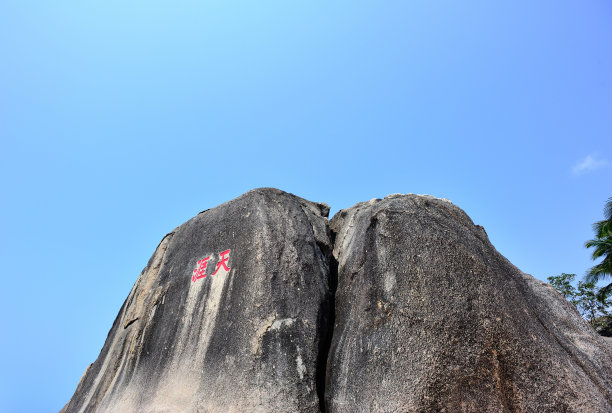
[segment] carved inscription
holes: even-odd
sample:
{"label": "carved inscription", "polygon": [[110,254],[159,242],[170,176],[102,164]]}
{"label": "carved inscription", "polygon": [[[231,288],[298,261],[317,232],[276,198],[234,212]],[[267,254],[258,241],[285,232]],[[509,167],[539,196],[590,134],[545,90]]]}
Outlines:
{"label": "carved inscription", "polygon": [[[196,267],[193,271],[192,282],[195,282],[199,279],[207,277],[207,273],[206,272],[209,260],[212,257],[208,256],[198,261]],[[220,268],[223,268],[227,272],[231,271],[228,265],[231,250],[229,249],[220,253],[218,261],[216,265],[215,271],[210,275],[213,276],[217,274]]]}

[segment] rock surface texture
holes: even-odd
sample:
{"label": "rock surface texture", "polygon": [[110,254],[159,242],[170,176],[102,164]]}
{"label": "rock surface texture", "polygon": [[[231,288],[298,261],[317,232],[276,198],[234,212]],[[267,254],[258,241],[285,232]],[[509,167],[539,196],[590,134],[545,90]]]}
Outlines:
{"label": "rock surface texture", "polygon": [[342,210],[328,223],[328,207],[267,187],[253,191],[199,215],[174,230],[163,239],[120,310],[97,360],[86,370],[72,398],[62,411],[69,412],[606,412],[612,411],[612,347],[590,328],[571,305],[549,286],[518,270],[492,247],[483,228],[475,225],[465,213],[448,201],[420,195],[394,195]]}
{"label": "rock surface texture", "polygon": [[[174,230],[163,239],[125,301],[113,325],[99,357],[86,371],[73,397],[63,410],[70,412],[90,411],[117,412],[319,412],[319,403],[316,384],[319,365],[324,367],[324,360],[318,360],[325,339],[326,317],[330,312],[329,265],[331,246],[326,217],[330,208],[272,189],[251,191],[236,199],[200,214]],[[197,262],[210,256],[206,270],[207,276],[193,281],[193,270],[200,267]],[[228,261],[213,275],[223,251]]]}
{"label": "rock surface texture", "polygon": [[333,412],[612,412],[612,350],[581,318],[575,309],[550,286],[522,273],[492,247],[483,228],[475,225],[463,211],[447,201],[426,196],[393,195],[384,199],[358,204],[335,215],[330,225],[336,233],[334,254],[338,262],[338,280],[335,327],[328,361],[326,394],[327,410]]}

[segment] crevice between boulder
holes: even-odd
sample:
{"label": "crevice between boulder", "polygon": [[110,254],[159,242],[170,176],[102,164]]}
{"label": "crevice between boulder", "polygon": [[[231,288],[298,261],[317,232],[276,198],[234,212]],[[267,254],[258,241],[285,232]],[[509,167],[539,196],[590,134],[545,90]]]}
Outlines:
{"label": "crevice between boulder", "polygon": [[319,313],[319,335],[320,339],[316,370],[316,389],[319,401],[319,410],[323,413],[328,412],[325,394],[326,384],[328,358],[331,346],[335,321],[335,297],[338,281],[338,262],[333,255],[332,251],[335,243],[336,233],[330,229],[331,248],[322,250],[328,260],[330,273],[329,274],[328,287],[329,291],[327,300],[322,303]]}

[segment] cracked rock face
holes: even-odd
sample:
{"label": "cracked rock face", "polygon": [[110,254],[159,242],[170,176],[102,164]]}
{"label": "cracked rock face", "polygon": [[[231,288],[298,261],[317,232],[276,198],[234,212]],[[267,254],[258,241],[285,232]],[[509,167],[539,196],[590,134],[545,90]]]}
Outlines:
{"label": "cracked rock face", "polygon": [[326,403],[329,412],[612,412],[612,363],[610,347],[582,320],[576,310],[548,285],[522,273],[492,247],[483,228],[475,225],[464,212],[447,201],[425,196],[395,196],[360,204],[336,214],[330,225],[337,235],[333,253],[338,262],[338,286],[336,294],[336,318],[327,370]]}
{"label": "cracked rock face", "polygon": [[137,281],[119,313],[98,358],[85,373],[73,397],[63,410],[67,412],[90,411],[133,412],[319,412],[316,375],[324,360],[318,359],[326,335],[327,315],[330,311],[329,262],[331,247],[326,218],[329,208],[274,189],[259,189],[200,214],[174,230],[163,239]]}
{"label": "cracked rock face", "polygon": [[164,237],[121,308],[97,360],[86,371],[64,412],[98,411],[113,412],[612,412],[612,349],[580,317],[576,310],[549,286],[519,271],[492,247],[483,228],[473,224],[467,214],[449,202],[428,196],[394,195],[342,210],[328,223],[329,208],[272,188],[257,189],[197,216]]}

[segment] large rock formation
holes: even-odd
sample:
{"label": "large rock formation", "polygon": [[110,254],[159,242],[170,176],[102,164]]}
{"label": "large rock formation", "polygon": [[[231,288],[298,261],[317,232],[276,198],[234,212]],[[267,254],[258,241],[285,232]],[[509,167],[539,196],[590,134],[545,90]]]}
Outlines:
{"label": "large rock formation", "polygon": [[327,316],[330,312],[329,263],[331,246],[326,217],[330,208],[272,189],[252,191],[234,200],[202,213],[174,230],[163,239],[136,283],[117,316],[99,357],[86,371],[65,411],[152,412],[318,412],[317,374],[324,374],[324,358],[319,360],[326,336]]}
{"label": "large rock formation", "polygon": [[520,272],[492,247],[484,230],[450,202],[426,196],[395,195],[342,210],[328,223],[328,208],[273,189],[258,189],[201,214],[174,230],[163,239],[123,306],[95,363],[86,371],[65,411],[222,412],[413,412],[523,412],[612,412],[612,353],[610,348],[580,317],[576,310],[548,285]]}
{"label": "large rock formation", "polygon": [[328,365],[326,396],[328,410],[334,412],[525,412],[612,412],[612,353],[610,348],[581,318],[575,309],[550,286],[522,273],[492,247],[483,228],[475,225],[463,211],[447,201],[426,196],[397,195],[353,206],[336,214],[330,225],[337,235],[333,254],[339,262],[336,301],[336,321]]}

